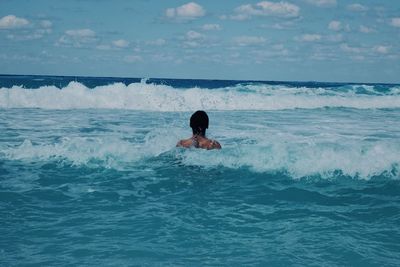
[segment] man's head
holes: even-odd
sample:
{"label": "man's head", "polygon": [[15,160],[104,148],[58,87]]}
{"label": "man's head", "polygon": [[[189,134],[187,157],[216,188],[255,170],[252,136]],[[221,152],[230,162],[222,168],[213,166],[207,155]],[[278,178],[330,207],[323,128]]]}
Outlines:
{"label": "man's head", "polygon": [[206,112],[199,110],[192,114],[191,118],[190,119],[190,126],[192,129],[194,135],[201,135],[205,136],[206,129],[208,128],[209,123],[209,119],[207,114],[206,113]]}

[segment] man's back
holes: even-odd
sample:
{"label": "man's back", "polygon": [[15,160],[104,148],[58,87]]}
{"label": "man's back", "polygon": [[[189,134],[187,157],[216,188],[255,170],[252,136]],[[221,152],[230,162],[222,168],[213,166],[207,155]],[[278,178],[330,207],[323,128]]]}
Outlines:
{"label": "man's back", "polygon": [[208,150],[213,149],[221,149],[221,146],[218,141],[209,139],[205,137],[201,136],[194,136],[188,139],[180,140],[177,145],[179,147],[183,147],[188,148],[192,147],[206,149]]}

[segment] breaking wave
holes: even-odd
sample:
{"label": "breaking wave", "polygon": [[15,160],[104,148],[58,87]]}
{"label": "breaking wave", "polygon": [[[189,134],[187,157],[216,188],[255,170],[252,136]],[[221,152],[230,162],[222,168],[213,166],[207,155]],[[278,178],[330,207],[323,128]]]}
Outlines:
{"label": "breaking wave", "polygon": [[326,143],[318,143],[274,141],[252,144],[229,144],[219,151],[209,151],[203,150],[174,148],[178,135],[170,135],[167,139],[163,133],[153,134],[149,135],[144,143],[136,144],[116,138],[92,138],[86,137],[64,138],[57,143],[45,144],[33,144],[30,140],[26,140],[21,144],[15,147],[7,147],[0,155],[10,160],[19,160],[31,162],[40,161],[44,162],[53,161],[80,166],[122,169],[146,165],[150,166],[156,162],[162,165],[168,166],[174,161],[186,166],[198,166],[204,168],[248,169],[253,172],[262,173],[284,172],[296,179],[304,177],[319,176],[328,178],[337,176],[338,174],[355,178],[366,179],[376,176],[382,175],[398,179],[399,175],[400,160],[398,152],[400,148],[399,144],[393,144],[384,141],[372,143],[357,142],[344,144]]}
{"label": "breaking wave", "polygon": [[273,110],[296,109],[314,109],[328,107],[340,107],[360,109],[371,109],[400,108],[400,87],[393,86],[384,90],[370,85],[346,85],[341,87],[325,88],[292,87],[284,85],[273,85],[252,83],[248,84],[240,84],[230,87],[210,89],[193,87],[189,88],[175,88],[171,86],[158,84],[149,84],[144,81],[130,84],[117,83],[90,88],[79,82],[71,82],[66,86],[60,89],[55,86],[42,86],[37,89],[27,89],[21,86],[0,89],[0,108],[31,108],[54,109],[122,109],[152,111],[189,111],[198,109],[215,110]]}

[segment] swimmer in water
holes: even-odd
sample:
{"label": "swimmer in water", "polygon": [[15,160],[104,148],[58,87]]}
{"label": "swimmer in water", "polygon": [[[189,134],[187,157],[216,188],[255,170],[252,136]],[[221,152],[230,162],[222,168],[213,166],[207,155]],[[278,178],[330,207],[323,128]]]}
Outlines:
{"label": "swimmer in water", "polygon": [[181,140],[177,143],[176,147],[183,147],[188,148],[192,147],[206,149],[208,150],[213,149],[221,149],[221,146],[217,140],[208,139],[205,135],[206,129],[208,128],[209,120],[208,115],[203,111],[197,111],[190,117],[190,126],[192,129],[193,134],[191,138]]}

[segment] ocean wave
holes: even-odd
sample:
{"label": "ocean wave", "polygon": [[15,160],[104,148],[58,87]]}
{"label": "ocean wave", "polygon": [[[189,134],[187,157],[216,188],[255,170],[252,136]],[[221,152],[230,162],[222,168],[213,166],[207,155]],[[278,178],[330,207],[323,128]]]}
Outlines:
{"label": "ocean wave", "polygon": [[372,86],[366,85],[350,85],[337,88],[319,88],[293,87],[281,85],[255,84],[239,84],[235,86],[215,89],[194,88],[174,88],[168,85],[150,84],[143,82],[129,84],[117,83],[96,87],[91,89],[78,82],[71,82],[65,87],[61,89],[54,86],[43,86],[37,89],[28,89],[18,86],[0,89],[0,108],[31,108],[54,109],[122,109],[152,111],[190,111],[198,109],[213,110],[274,110],[297,109],[315,109],[329,107],[340,107],[360,109],[371,109],[400,108],[400,91],[399,87],[393,87],[385,91],[379,90]]}
{"label": "ocean wave", "polygon": [[32,162],[40,161],[45,162],[51,161],[78,166],[111,168],[121,170],[138,166],[146,166],[151,167],[156,161],[157,167],[170,167],[172,163],[177,162],[182,166],[196,166],[207,169],[225,168],[234,169],[245,169],[257,173],[272,173],[281,172],[286,173],[295,179],[306,177],[318,176],[326,178],[333,178],[338,174],[360,179],[369,179],[375,176],[382,175],[396,179],[400,178],[399,174],[400,160],[398,152],[400,148],[399,144],[382,141],[371,143],[356,141],[340,144],[332,142],[292,142],[271,140],[267,142],[257,142],[237,144],[226,144],[222,150],[214,151],[175,148],[178,133],[167,135],[160,132],[154,132],[147,135],[143,143],[139,144],[116,138],[101,138],[85,137],[63,138],[59,142],[51,144],[35,144],[28,140],[17,146],[5,148],[0,156],[10,160],[18,160]]}

